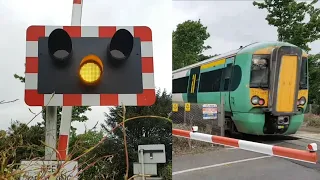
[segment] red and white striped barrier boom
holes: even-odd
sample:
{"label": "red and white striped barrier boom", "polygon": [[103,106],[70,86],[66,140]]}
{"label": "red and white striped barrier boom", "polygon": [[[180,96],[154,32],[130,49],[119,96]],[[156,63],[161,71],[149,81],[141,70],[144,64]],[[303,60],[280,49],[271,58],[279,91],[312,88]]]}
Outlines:
{"label": "red and white striped barrier boom", "polygon": [[[62,111],[61,121],[60,128],[59,136],[58,151],[59,152],[57,156],[59,160],[66,160],[66,158],[68,153],[69,137],[71,125],[72,111],[72,106],[63,106]],[[83,0],[73,0],[72,14],[71,25],[74,26],[81,26],[82,8],[83,4]]]}
{"label": "red and white striped barrier boom", "polygon": [[219,136],[211,135],[183,130],[177,129],[172,129],[172,135],[205,142],[223,145],[237,148],[250,151],[256,152],[273,156],[276,156],[296,160],[316,164],[317,162],[317,153],[315,152],[317,148],[315,143],[309,144],[307,148],[311,151],[306,151],[288,148],[278,146],[270,145],[259,143],[236,139]]}

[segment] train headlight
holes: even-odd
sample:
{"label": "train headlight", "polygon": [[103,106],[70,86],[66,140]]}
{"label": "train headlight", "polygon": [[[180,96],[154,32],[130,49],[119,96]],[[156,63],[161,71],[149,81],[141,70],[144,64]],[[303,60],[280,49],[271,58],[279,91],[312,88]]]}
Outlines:
{"label": "train headlight", "polygon": [[260,99],[259,101],[259,105],[264,105],[265,103],[264,99]]}
{"label": "train headlight", "polygon": [[253,96],[251,99],[251,103],[254,105],[260,104],[259,103],[260,98],[258,96]]}
{"label": "train headlight", "polygon": [[298,103],[299,101],[299,105],[304,105],[306,103],[306,99],[303,95],[299,100]]}

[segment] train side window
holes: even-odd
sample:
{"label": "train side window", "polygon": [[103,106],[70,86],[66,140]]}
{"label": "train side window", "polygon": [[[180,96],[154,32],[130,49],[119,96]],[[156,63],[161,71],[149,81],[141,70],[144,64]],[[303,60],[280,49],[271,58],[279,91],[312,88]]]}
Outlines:
{"label": "train side window", "polygon": [[308,87],[307,81],[308,79],[308,74],[307,63],[307,59],[308,58],[304,57],[303,56],[302,61],[300,75],[300,81],[299,88],[302,89],[307,89]]}
{"label": "train side window", "polygon": [[177,79],[173,79],[172,84],[172,93],[187,93],[188,83],[189,78],[188,76],[186,77],[179,78]]}
{"label": "train side window", "polygon": [[197,91],[202,92],[219,92],[220,88],[220,84],[221,80],[222,69],[217,69],[219,70],[208,71],[210,72],[201,73],[200,79],[199,90]]}
{"label": "train side window", "polygon": [[234,91],[239,87],[242,77],[242,71],[239,65],[234,65],[232,69],[232,76],[231,80],[232,79],[230,87],[230,91]]}

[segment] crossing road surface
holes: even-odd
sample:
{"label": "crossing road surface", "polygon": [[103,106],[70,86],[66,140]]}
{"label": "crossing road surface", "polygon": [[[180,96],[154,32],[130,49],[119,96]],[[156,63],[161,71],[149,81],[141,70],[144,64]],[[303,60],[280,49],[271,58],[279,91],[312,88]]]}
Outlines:
{"label": "crossing road surface", "polygon": [[[320,161],[316,164],[311,164],[288,159],[280,158],[238,149],[226,148],[218,151],[213,151],[195,155],[186,155],[173,158],[173,180],[194,180],[198,179],[205,180],[270,180],[276,179],[287,180],[320,180]],[[318,144],[318,149],[320,146],[320,140],[317,136],[313,136],[309,140],[310,134],[303,134],[304,137],[309,139],[295,138],[286,138],[283,140],[255,140],[259,142],[297,149],[305,149],[308,143],[315,142]],[[296,137],[301,137],[299,133]],[[317,152],[319,155],[320,151]]]}

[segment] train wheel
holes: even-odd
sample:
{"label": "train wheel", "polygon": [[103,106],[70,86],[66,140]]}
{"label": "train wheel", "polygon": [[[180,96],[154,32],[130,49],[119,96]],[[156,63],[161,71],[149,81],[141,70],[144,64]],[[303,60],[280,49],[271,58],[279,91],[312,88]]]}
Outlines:
{"label": "train wheel", "polygon": [[230,117],[226,117],[225,119],[226,121],[226,125],[225,136],[228,137],[233,137],[235,132],[235,126],[231,118]]}

